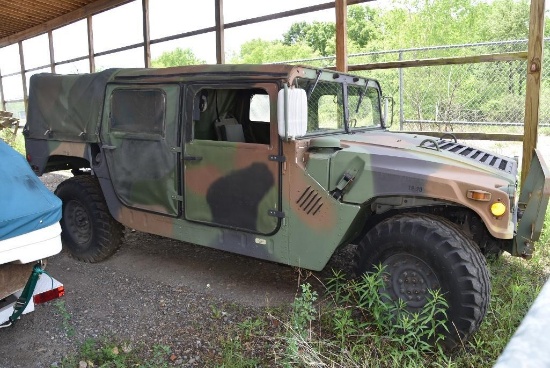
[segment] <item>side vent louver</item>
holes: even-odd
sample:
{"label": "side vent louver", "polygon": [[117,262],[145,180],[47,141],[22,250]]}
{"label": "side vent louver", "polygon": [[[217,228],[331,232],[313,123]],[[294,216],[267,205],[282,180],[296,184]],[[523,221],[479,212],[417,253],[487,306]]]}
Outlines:
{"label": "side vent louver", "polygon": [[308,186],[296,202],[303,211],[307,214],[316,215],[319,211],[323,205],[321,197],[317,191]]}

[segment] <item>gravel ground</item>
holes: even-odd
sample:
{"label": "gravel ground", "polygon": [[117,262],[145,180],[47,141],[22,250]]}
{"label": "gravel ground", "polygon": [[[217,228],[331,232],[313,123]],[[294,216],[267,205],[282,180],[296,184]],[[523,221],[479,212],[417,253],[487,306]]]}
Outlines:
{"label": "gravel ground", "polygon": [[[49,259],[47,271],[65,284],[66,295],[59,301],[36,306],[35,312],[24,316],[14,327],[0,330],[0,367],[48,367],[57,365],[66,355],[71,354],[87,339],[108,337],[121,341],[129,341],[138,346],[167,345],[171,350],[170,365],[195,367],[204,366],[220,355],[220,340],[235,331],[236,324],[250,317],[265,316],[266,307],[288,306],[294,298],[300,276],[296,269],[180,242],[127,229],[124,243],[119,252],[105,262],[93,265],[79,262],[62,253]],[[59,174],[47,174],[41,178],[51,190],[64,178]]]}

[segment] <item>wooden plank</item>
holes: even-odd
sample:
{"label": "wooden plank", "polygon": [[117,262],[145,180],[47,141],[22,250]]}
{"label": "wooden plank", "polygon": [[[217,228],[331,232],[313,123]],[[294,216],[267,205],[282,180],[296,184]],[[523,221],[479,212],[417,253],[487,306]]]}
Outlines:
{"label": "wooden plank", "polygon": [[[436,66],[463,64],[469,64],[504,61],[525,60],[527,59],[527,52],[509,52],[511,53],[491,54],[486,54],[471,56],[459,57],[437,58],[424,59],[400,61],[387,62],[363,64],[349,65],[348,68],[349,71],[374,70],[383,69],[406,68],[413,67]],[[327,69],[336,70],[335,66]]]}
{"label": "wooden plank", "polygon": [[88,53],[89,65],[90,73],[96,72],[95,71],[95,57],[94,53],[93,36],[92,16],[88,16],[87,19],[87,27],[88,49]]}
{"label": "wooden plank", "polygon": [[215,17],[216,39],[216,58],[217,64],[225,64],[225,57],[224,34],[224,28],[223,5],[223,0],[215,0]]}
{"label": "wooden plank", "polygon": [[[335,1],[301,8],[272,14],[263,16],[256,17],[238,21],[227,23],[224,26],[225,29],[237,27],[272,20],[283,18],[291,16],[299,15],[322,10],[331,9],[335,7]],[[352,5],[369,2],[375,1],[377,0],[347,0],[347,5]]]}
{"label": "wooden plank", "polygon": [[55,73],[55,60],[54,53],[53,34],[51,30],[49,31],[48,32],[48,37],[49,47],[50,65],[51,73]]}
{"label": "wooden plank", "polygon": [[145,68],[150,68],[151,66],[150,40],[150,33],[149,10],[149,0],[142,0],[143,27],[144,53],[144,62]]}
{"label": "wooden plank", "polygon": [[76,10],[26,30],[0,39],[0,47],[4,47],[18,42],[47,32],[48,31],[67,25],[76,21],[104,11],[133,1],[134,0],[97,0]]}
{"label": "wooden plank", "polygon": [[344,73],[348,71],[347,58],[347,0],[335,0],[336,26],[336,70]]}
{"label": "wooden plank", "polygon": [[1,70],[0,71],[0,96],[1,110],[6,110],[6,105],[4,95],[2,80],[3,81]]}
{"label": "wooden plank", "polygon": [[519,142],[523,141],[523,135],[519,134],[511,134],[489,133],[480,133],[458,132],[452,132],[430,131],[399,131],[402,133],[417,135],[424,135],[431,136],[439,138],[446,134],[453,134],[457,139],[470,140],[478,140],[501,141],[515,141]]}
{"label": "wooden plank", "polygon": [[537,145],[539,117],[540,90],[541,88],[541,72],[543,57],[544,40],[545,6],[545,0],[531,0],[528,48],[528,62],[526,86],[525,113],[524,128],[523,151],[522,167],[521,178],[523,183],[526,179],[530,166],[534,150]]}
{"label": "wooden plank", "polygon": [[24,103],[25,115],[27,115],[28,109],[27,110],[28,97],[27,86],[25,69],[24,56],[22,40],[18,42],[19,50],[20,62],[21,74],[23,90],[23,99]]}

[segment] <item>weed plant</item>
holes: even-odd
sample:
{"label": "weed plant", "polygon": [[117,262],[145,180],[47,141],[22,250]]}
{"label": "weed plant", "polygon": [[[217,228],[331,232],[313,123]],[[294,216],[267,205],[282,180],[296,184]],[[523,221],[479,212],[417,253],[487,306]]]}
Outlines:
{"label": "weed plant", "polygon": [[286,348],[281,365],[290,367],[301,366],[354,367],[375,366],[380,362],[380,366],[410,365],[416,362],[431,360],[434,355],[445,356],[436,344],[444,337],[447,303],[439,291],[431,291],[429,301],[419,313],[408,312],[403,301],[394,302],[386,295],[379,293],[384,284],[384,268],[377,268],[376,272],[366,274],[359,280],[347,281],[342,272],[335,272],[326,285],[326,298],[321,304],[315,304],[317,294],[308,283],[301,285],[301,292],[294,301],[290,322],[285,325],[287,333],[284,339]]}
{"label": "weed plant", "polygon": [[25,150],[24,139],[22,135],[23,134],[14,134],[13,129],[1,129],[0,127],[0,139],[4,141],[19,153],[24,154]]}

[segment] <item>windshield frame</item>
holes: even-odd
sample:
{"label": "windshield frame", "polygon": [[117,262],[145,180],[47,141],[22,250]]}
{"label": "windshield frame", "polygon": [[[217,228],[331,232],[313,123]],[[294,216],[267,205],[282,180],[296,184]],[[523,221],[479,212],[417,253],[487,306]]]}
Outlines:
{"label": "windshield frame", "polygon": [[[345,134],[352,134],[364,131],[385,129],[382,107],[382,94],[379,82],[375,80],[357,76],[318,69],[320,70],[309,70],[313,73],[304,77],[294,79],[295,86],[306,90],[308,94],[308,114],[312,112],[318,105],[319,97],[315,105],[310,105],[312,95],[315,93],[317,88],[321,88],[328,83],[341,85],[342,101],[342,106],[341,117],[337,116],[338,120],[342,119],[341,126],[335,129],[327,129],[321,130],[318,126],[316,130],[308,131],[302,138],[309,138],[317,136]],[[370,126],[352,127],[350,123],[350,115],[349,96],[348,91],[350,86],[356,86],[364,89],[361,105],[374,100],[368,96],[369,91],[374,91],[376,95],[375,99],[377,107],[377,112],[375,116],[379,120],[379,124]],[[336,121],[334,125],[340,125],[340,121]],[[316,115],[318,118],[318,112],[316,111]]]}

